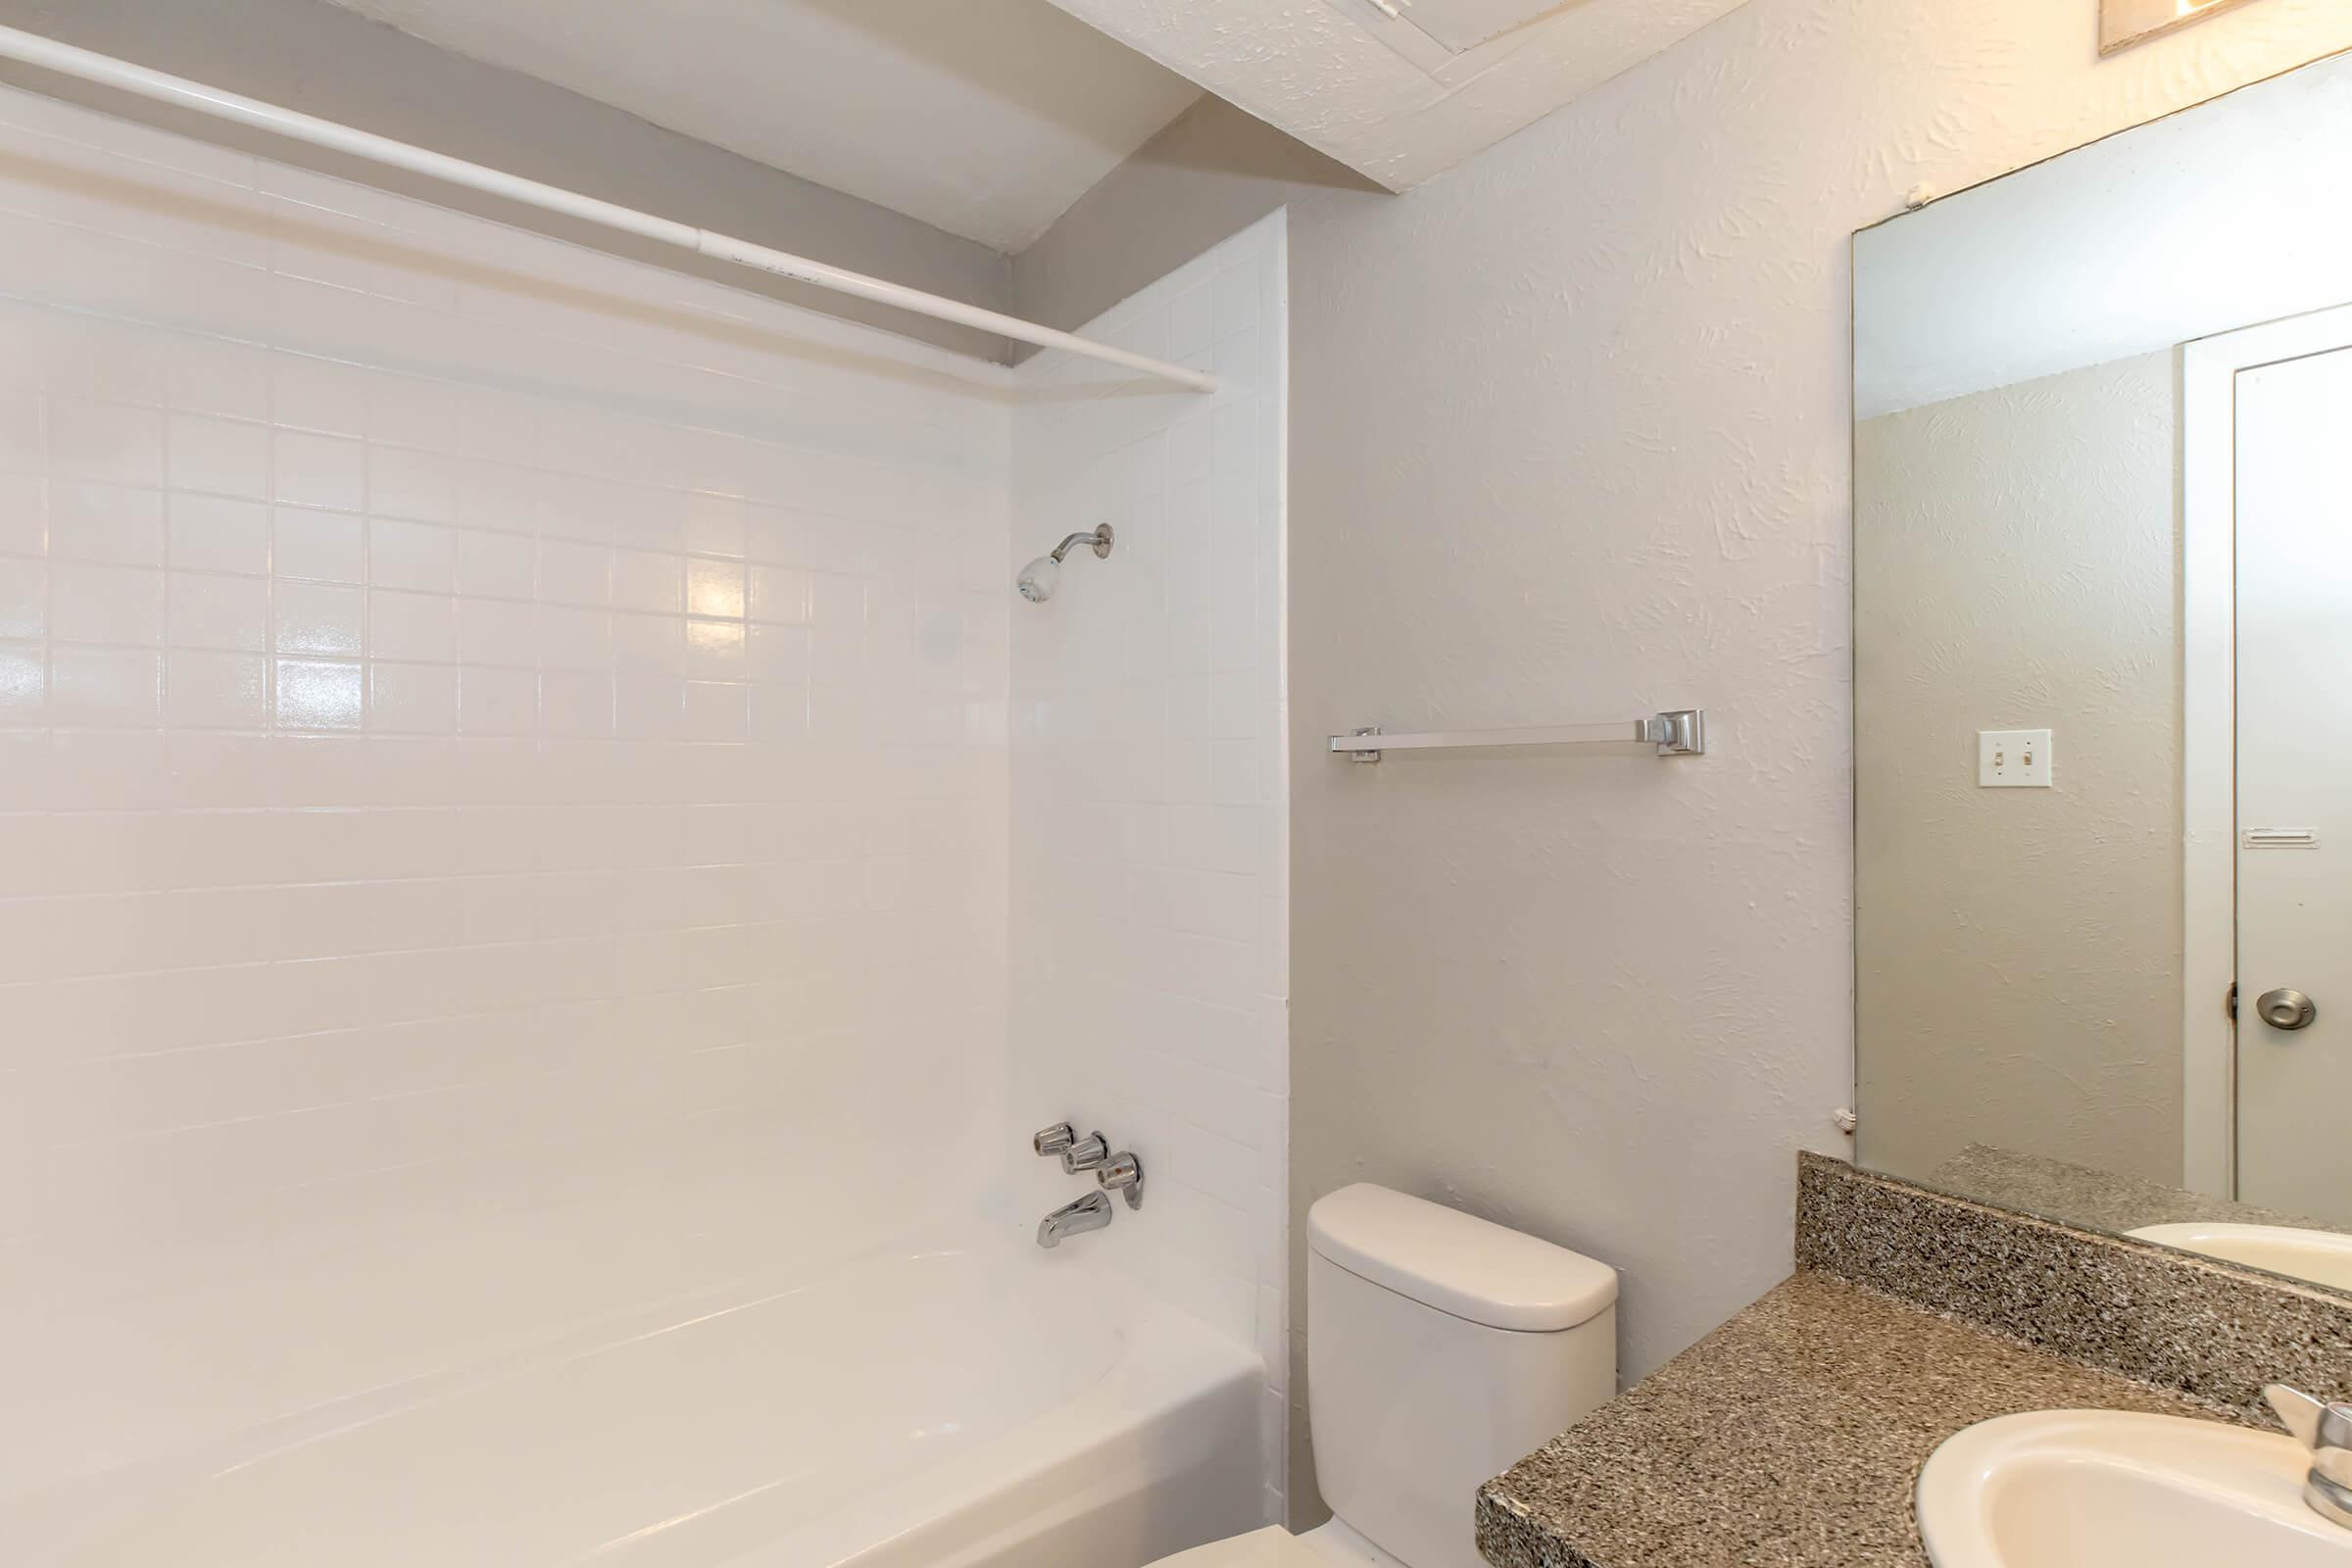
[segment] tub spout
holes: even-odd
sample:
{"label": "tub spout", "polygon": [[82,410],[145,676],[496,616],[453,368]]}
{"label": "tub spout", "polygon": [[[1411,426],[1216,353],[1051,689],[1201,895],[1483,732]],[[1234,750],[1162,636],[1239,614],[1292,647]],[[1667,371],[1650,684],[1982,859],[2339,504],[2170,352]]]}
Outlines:
{"label": "tub spout", "polygon": [[1098,1190],[1051,1212],[1040,1221],[1036,1237],[1039,1247],[1050,1249],[1055,1247],[1064,1237],[1104,1228],[1111,1224],[1112,1212],[1108,1194]]}

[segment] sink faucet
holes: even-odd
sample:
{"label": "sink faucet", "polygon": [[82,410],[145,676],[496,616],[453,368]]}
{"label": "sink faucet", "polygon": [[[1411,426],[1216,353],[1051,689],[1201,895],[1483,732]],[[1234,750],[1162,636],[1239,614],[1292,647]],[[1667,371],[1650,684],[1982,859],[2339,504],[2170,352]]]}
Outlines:
{"label": "sink faucet", "polygon": [[2313,1453],[2303,1492],[2304,1500],[2315,1511],[2336,1525],[2352,1528],[2352,1404],[2323,1401],[2283,1385],[2269,1385],[2263,1394],[2279,1420]]}
{"label": "sink faucet", "polygon": [[1040,1220],[1036,1241],[1041,1248],[1055,1248],[1064,1237],[1106,1228],[1111,1222],[1112,1214],[1110,1200],[1106,1192],[1098,1190],[1053,1211]]}

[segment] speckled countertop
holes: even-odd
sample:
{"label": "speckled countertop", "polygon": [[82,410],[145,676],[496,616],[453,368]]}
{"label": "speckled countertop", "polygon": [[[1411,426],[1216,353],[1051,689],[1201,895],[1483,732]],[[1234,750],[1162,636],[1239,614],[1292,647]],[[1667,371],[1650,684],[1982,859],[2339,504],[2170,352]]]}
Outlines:
{"label": "speckled countertop", "polygon": [[1477,1545],[1495,1568],[1914,1568],[1925,1564],[1910,1496],[1919,1466],[1946,1436],[1979,1420],[2018,1411],[2092,1406],[2204,1416],[2212,1412],[2129,1380],[1981,1331],[1814,1272],[1799,1272],[1617,1399],[1483,1488],[1477,1502]]}
{"label": "speckled countertop", "polygon": [[1977,1201],[2041,1216],[2071,1226],[2123,1233],[2144,1226],[2190,1222],[2219,1222],[2322,1229],[2342,1229],[2318,1220],[2207,1196],[2096,1168],[1975,1144],[1936,1167],[1924,1184]]}

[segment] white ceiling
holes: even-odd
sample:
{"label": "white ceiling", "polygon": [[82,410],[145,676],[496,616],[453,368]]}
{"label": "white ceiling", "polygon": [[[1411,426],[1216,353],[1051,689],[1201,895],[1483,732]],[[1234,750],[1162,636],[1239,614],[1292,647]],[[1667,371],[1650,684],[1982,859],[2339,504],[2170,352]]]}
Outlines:
{"label": "white ceiling", "polygon": [[332,0],[450,50],[565,87],[667,127],[1010,253],[1026,247],[1091,186],[1200,96],[1198,87],[1040,0]]}
{"label": "white ceiling", "polygon": [[1443,172],[1737,7],[1745,0],[1052,0],[1059,7],[1390,189],[1401,191]]}

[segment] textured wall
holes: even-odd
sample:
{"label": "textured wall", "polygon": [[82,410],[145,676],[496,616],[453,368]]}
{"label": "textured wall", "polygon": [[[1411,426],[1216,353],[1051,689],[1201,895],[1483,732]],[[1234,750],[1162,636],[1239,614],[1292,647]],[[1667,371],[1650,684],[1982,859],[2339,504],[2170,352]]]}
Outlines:
{"label": "textured wall", "polygon": [[640,267],[0,88],[0,1531],[38,1488],[515,1348],[624,1309],[756,1277],[967,1193],[1002,1151],[1007,371]]}
{"label": "textured wall", "polygon": [[[1793,1147],[1841,1148],[1828,1113],[1850,1095],[1847,234],[1894,211],[1914,183],[1954,189],[2347,45],[2352,16],[2337,0],[2268,0],[2101,64],[2090,0],[1985,0],[1979,5],[1757,0],[1439,180],[1399,198],[1314,192],[1293,206],[1292,642],[1294,798],[1293,1205],[1359,1177],[1445,1199],[1588,1250],[1625,1269],[1623,1370],[1645,1372],[1788,1270]],[[1638,757],[1445,758],[1355,767],[1319,755],[1324,735],[1355,724],[1515,723],[1620,715],[1677,702],[1711,710],[1713,755],[1672,764]],[[1313,1518],[1303,1446],[1293,1452],[1294,1518]]]}
{"label": "textured wall", "polygon": [[[1868,419],[1856,427],[1855,645],[1857,1157],[1875,1168],[1921,1179],[1972,1141],[2177,1185],[2180,1181],[2181,728],[2179,681],[2176,403],[2173,355],[2160,352]],[[1976,784],[1978,728],[2053,727],[2056,762],[2051,790],[1985,790]]]}
{"label": "textured wall", "polygon": [[[1374,183],[1214,96],[1204,96],[1084,196],[1043,236],[1020,254],[1012,269],[1013,312],[1031,319],[1072,329],[1152,283],[1166,271],[1282,206],[1321,189],[1377,193]],[[1013,359],[1023,360],[1036,351],[1014,344]]]}
{"label": "textured wall", "polygon": [[[732,154],[536,79],[466,59],[316,0],[0,0],[0,23],[605,199],[992,308],[1004,309],[1010,268],[999,253],[907,217]],[[997,337],[690,257],[524,208],[464,193],[5,64],[0,80],[25,83],[153,123],[393,188],[620,254],[638,256],[965,352],[1000,358],[1005,345]]]}
{"label": "textured wall", "polygon": [[[1267,1517],[1280,1518],[1286,1356],[1288,849],[1282,653],[1283,219],[1277,214],[1196,258],[1089,325],[1102,339],[1215,370],[1218,393],[1138,392],[1128,376],[1062,354],[1035,359],[1018,372],[1012,535],[1004,579],[1065,534],[1113,523],[1117,542],[1107,561],[1074,549],[1052,601],[1012,604],[1011,1023],[1015,1139],[1065,1115],[1104,1130],[1146,1162],[1150,1201],[1087,1247],[1267,1359],[1261,1438],[1270,1460]],[[1069,1200],[1079,1189],[1052,1164],[1016,1155],[1025,1217]]]}

